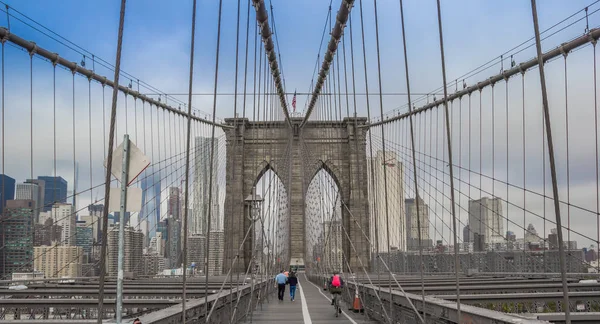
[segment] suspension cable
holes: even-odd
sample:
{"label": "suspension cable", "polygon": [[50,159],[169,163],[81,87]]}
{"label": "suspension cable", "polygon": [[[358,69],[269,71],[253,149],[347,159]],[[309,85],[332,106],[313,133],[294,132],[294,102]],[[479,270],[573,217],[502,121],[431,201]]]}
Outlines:
{"label": "suspension cable", "polygon": [[[121,56],[123,35],[125,12],[126,4],[126,0],[121,0],[117,47],[115,63],[114,85],[113,89],[111,114],[109,136],[109,142],[107,152],[107,162],[105,184],[105,199],[108,203],[110,199],[110,186],[112,174],[112,162],[114,142],[116,114],[119,83]],[[104,299],[104,282],[106,271],[105,262],[107,245],[108,231],[108,208],[104,208],[103,212],[102,227],[103,229],[102,238],[99,285],[98,314],[97,324],[102,324],[102,318]]]}
{"label": "suspension cable", "polygon": [[557,233],[559,248],[559,258],[563,291],[564,302],[566,306],[565,309],[565,318],[566,324],[571,324],[569,302],[568,287],[566,275],[566,265],[564,257],[564,252],[561,216],[557,178],[555,158],[549,109],[544,69],[544,60],[542,52],[537,13],[536,0],[531,0],[532,16],[536,41],[537,59],[540,77],[541,88],[544,118],[546,129],[546,135],[552,182],[553,194],[557,229]]}

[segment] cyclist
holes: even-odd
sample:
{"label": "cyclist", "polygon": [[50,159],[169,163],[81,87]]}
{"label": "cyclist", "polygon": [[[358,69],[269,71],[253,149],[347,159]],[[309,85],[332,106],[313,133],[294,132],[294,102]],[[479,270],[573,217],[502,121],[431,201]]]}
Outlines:
{"label": "cyclist", "polygon": [[[340,275],[336,272],[334,272],[328,283],[329,289],[330,292],[332,296],[332,300],[331,305],[334,305],[335,301],[335,299],[341,297],[342,289],[344,285],[344,282]],[[339,297],[337,296],[335,295],[339,295]],[[340,311],[341,313],[341,308]]]}

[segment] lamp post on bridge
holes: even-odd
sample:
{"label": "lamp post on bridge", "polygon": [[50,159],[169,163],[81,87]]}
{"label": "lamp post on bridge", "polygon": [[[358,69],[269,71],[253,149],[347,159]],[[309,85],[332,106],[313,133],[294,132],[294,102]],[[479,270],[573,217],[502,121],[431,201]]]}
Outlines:
{"label": "lamp post on bridge", "polygon": [[[263,200],[261,196],[257,195],[255,191],[253,191],[253,194],[248,196],[245,200],[245,205],[247,212],[246,216],[250,222],[252,238],[252,249],[251,251],[255,252],[257,247],[256,240],[256,229],[255,224],[261,217],[260,213],[262,205]],[[253,294],[256,273],[255,266],[256,255],[251,255],[251,260],[249,265],[251,272],[251,276],[252,280],[251,285],[251,290]],[[261,243],[261,268],[263,267],[262,262],[263,258],[262,257],[264,247]],[[262,234],[263,227],[261,227],[261,231],[260,236],[263,237]],[[265,222],[261,221],[261,225]]]}

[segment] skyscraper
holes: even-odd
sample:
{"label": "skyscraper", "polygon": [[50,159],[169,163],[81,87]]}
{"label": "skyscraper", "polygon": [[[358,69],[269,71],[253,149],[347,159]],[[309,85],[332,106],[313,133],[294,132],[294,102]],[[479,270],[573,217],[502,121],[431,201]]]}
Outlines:
{"label": "skyscraper", "polygon": [[83,216],[82,219],[86,221],[88,226],[92,226],[92,233],[95,244],[101,243],[102,235],[102,228],[101,230],[104,205],[102,204],[93,204],[88,206],[89,216]]}
{"label": "skyscraper", "polygon": [[34,200],[8,200],[6,207],[5,212],[0,219],[0,243],[2,247],[0,250],[0,274],[2,274],[2,278],[10,279],[13,272],[22,272],[31,271],[33,267],[33,224]]}
{"label": "skyscraper", "polygon": [[4,214],[3,213],[3,209],[6,205],[6,201],[14,199],[15,191],[15,179],[12,178],[4,174],[0,174],[0,215]]}
{"label": "skyscraper", "polygon": [[504,241],[504,231],[502,219],[502,211],[501,200],[498,198],[494,198],[482,197],[481,199],[469,201],[469,226],[474,238],[471,238],[474,243],[474,247],[475,251],[483,251],[487,249],[487,247],[494,243],[500,243]]}
{"label": "skyscraper", "polygon": [[[369,193],[369,202],[371,217],[371,236],[375,245],[375,231],[378,230],[378,245],[380,253],[389,251],[388,244],[390,249],[397,249],[401,251],[406,251],[407,234],[405,216],[405,207],[403,165],[397,159],[396,152],[386,151],[384,160],[384,151],[378,151],[375,157],[368,160],[368,172],[374,181],[374,189],[370,184],[364,184],[368,187]],[[373,174],[370,174],[372,169]]]}
{"label": "skyscraper", "polygon": [[188,266],[192,265],[192,263],[196,265],[196,268],[204,269],[206,238],[205,236],[197,234],[192,234],[188,239],[187,258]]}
{"label": "skyscraper", "polygon": [[76,217],[73,206],[71,204],[63,203],[58,203],[53,206],[53,214],[54,224],[58,225],[62,227],[61,239],[58,245],[75,246],[76,240]]}
{"label": "skyscraper", "polygon": [[38,176],[38,180],[43,180],[45,183],[45,187],[43,211],[51,211],[53,203],[66,203],[67,193],[67,181],[60,176],[56,177],[50,176]]}
{"label": "skyscraper", "polygon": [[147,239],[149,240],[156,235],[158,228],[158,223],[160,219],[161,183],[160,174],[151,167],[149,167],[141,177],[142,201],[142,206],[140,214],[140,220],[146,220],[147,224]]}
{"label": "skyscraper", "polygon": [[211,276],[221,275],[223,267],[224,241],[224,231],[211,231],[210,234],[209,242],[208,269],[208,275]]}
{"label": "skyscraper", "polygon": [[[419,247],[418,241],[419,237],[419,227],[417,221],[417,205],[414,198],[405,200],[406,212],[407,241],[409,250],[417,250]],[[432,246],[432,242],[429,233],[429,227],[430,223],[429,218],[429,209],[421,197],[417,197],[419,210],[419,214],[421,239],[421,246],[424,248],[428,248]]]}
{"label": "skyscraper", "polygon": [[[193,200],[193,216],[190,220],[190,228],[192,233],[206,235],[208,231],[207,227],[209,213],[211,216],[211,229],[220,229],[220,212],[218,206],[218,202],[219,190],[217,186],[217,174],[219,169],[218,160],[219,162],[218,154],[219,142],[218,138],[214,138],[214,153],[212,161],[212,178],[211,175],[211,150],[213,143],[212,138],[208,137],[195,137],[194,177]],[[211,201],[209,202],[211,183],[212,181],[212,190]]]}
{"label": "skyscraper", "polygon": [[342,225],[340,220],[336,220],[334,221],[327,221],[323,223],[323,251],[323,265],[327,271],[341,271],[343,258],[342,237]]}
{"label": "skyscraper", "polygon": [[93,238],[92,227],[88,225],[86,221],[76,221],[76,246],[83,248],[83,263],[89,263],[92,255]]}
{"label": "skyscraper", "polygon": [[47,218],[43,224],[39,223],[34,225],[34,246],[49,246],[53,244],[53,242],[59,242],[61,237],[62,228],[59,226],[54,224],[52,218]]}
{"label": "skyscraper", "polygon": [[[142,257],[143,253],[143,235],[140,230],[135,231],[132,227],[126,226],[124,233],[124,258],[123,271],[128,272],[134,276],[142,275],[144,266]],[[108,244],[107,271],[110,276],[117,276],[118,272],[118,226],[114,226],[108,234]]]}
{"label": "skyscraper", "polygon": [[82,274],[83,252],[81,247],[52,245],[53,246],[42,246],[34,248],[34,270],[43,272],[46,278],[67,278],[80,277]]}
{"label": "skyscraper", "polygon": [[180,191],[178,187],[169,187],[169,192],[167,210],[167,215],[177,220],[180,220],[181,203],[180,200]]}
{"label": "skyscraper", "polygon": [[15,199],[20,200],[32,200],[35,202],[34,209],[34,223],[39,223],[39,215],[43,207],[44,199],[45,182],[43,180],[31,179],[27,179],[23,184],[17,184],[16,189],[16,195]]}
{"label": "skyscraper", "polygon": [[180,266],[182,258],[181,251],[181,223],[178,219],[170,218],[168,220],[168,229],[167,252],[167,256],[169,260],[169,266],[172,268],[176,268]]}

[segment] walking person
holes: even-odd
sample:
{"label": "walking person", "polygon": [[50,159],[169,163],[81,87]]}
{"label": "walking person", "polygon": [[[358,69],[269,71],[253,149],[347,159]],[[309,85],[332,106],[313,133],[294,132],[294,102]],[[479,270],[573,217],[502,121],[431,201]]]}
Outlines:
{"label": "walking person", "polygon": [[287,282],[287,278],[284,273],[284,270],[281,270],[281,271],[275,278],[278,288],[278,299],[281,301],[283,301],[285,291],[285,287]]}
{"label": "walking person", "polygon": [[290,275],[288,279],[288,282],[290,286],[290,296],[292,303],[295,299],[295,295],[296,289],[298,283],[298,279],[295,272],[290,272]]}

